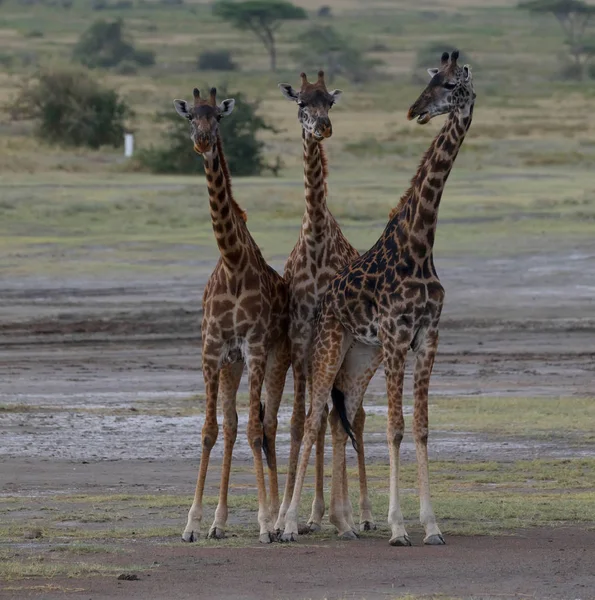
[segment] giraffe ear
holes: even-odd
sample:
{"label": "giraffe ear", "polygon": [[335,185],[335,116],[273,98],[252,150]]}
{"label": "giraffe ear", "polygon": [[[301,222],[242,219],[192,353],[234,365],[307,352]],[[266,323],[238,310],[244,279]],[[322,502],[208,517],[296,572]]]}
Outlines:
{"label": "giraffe ear", "polygon": [[290,84],[280,83],[278,85],[284,97],[291,101],[297,102],[298,98],[298,92],[296,92]]}
{"label": "giraffe ear", "polygon": [[471,80],[472,78],[471,69],[469,65],[467,64],[465,64],[463,68],[465,80],[467,82]]}
{"label": "giraffe ear", "polygon": [[223,100],[219,106],[220,111],[220,116],[223,117],[229,116],[232,112],[234,108],[235,104],[235,99],[227,99]]}
{"label": "giraffe ear", "polygon": [[439,69],[437,68],[430,68],[426,70],[432,79],[439,71]]}
{"label": "giraffe ear", "polygon": [[332,91],[331,90],[330,94],[333,98],[333,103],[338,103],[342,96],[343,92],[339,89],[336,89]]}
{"label": "giraffe ear", "polygon": [[174,106],[178,114],[182,117],[190,120],[192,118],[189,110],[187,102],[183,100],[175,99],[174,102]]}

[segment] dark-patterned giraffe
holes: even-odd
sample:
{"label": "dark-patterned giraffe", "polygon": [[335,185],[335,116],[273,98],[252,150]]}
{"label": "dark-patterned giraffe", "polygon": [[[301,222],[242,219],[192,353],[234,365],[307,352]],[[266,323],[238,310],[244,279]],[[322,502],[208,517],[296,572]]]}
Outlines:
{"label": "dark-patterned giraffe", "polygon": [[[302,128],[305,194],[306,207],[298,240],[287,261],[284,276],[290,292],[290,324],[289,333],[294,384],[294,403],[291,427],[291,444],[285,492],[276,526],[279,531],[284,529],[286,513],[293,491],[305,419],[306,390],[312,388],[308,365],[313,335],[313,326],[319,301],[335,273],[359,255],[346,239],[327,205],[327,162],[322,141],[332,135],[332,127],[329,117],[329,111],[343,93],[339,90],[327,91],[323,71],[319,71],[317,81],[310,84],[305,73],[301,73],[301,87],[296,92],[290,84],[278,84],[284,96],[298,104],[298,120]],[[315,496],[308,524],[311,531],[320,529],[325,507],[323,493],[325,418],[317,439]],[[362,435],[365,414],[362,406],[353,425],[362,450],[359,456],[360,479],[364,483],[360,488],[360,525],[364,530],[374,526],[367,493]],[[343,507],[354,529],[351,505]],[[338,504],[331,498],[331,523]]]}
{"label": "dark-patterned giraffe", "polygon": [[[199,538],[202,515],[202,500],[210,453],[218,434],[216,415],[218,394],[224,411],[224,451],[219,500],[209,537],[220,538],[224,536],[228,512],[227,497],[232,454],[237,432],[236,396],[244,364],[247,364],[249,379],[249,418],[247,427],[248,441],[253,453],[258,489],[260,542],[267,543],[273,540],[273,515],[277,514],[279,503],[275,447],[278,410],[289,365],[288,329],[288,296],[286,283],[266,262],[246,226],[246,215],[233,198],[230,178],[219,132],[219,120],[233,112],[234,100],[228,99],[217,105],[215,88],[210,89],[209,99],[201,99],[199,90],[194,88],[194,106],[182,100],[174,100],[176,111],[190,122],[192,139],[195,151],[203,156],[208,189],[212,225],[221,256],[205,288],[203,301],[202,340],[202,363],[206,392],[206,412],[202,435],[202,453],[195,495],[183,536],[184,541],[194,541]],[[267,502],[262,455],[264,449],[269,467],[270,507]],[[267,393],[266,405],[261,409],[261,395],[263,382]]]}
{"label": "dark-patterned giraffe", "polygon": [[[321,304],[312,354],[313,398],[311,413],[307,419],[303,443],[304,447],[291,503],[286,516],[286,527],[282,539],[288,542],[297,538],[297,510],[311,450],[323,418],[325,404],[331,389],[339,406],[343,395],[339,381],[333,386],[338,370],[345,361],[374,367],[383,357],[386,379],[388,402],[387,438],[390,458],[390,495],[388,519],[392,532],[390,545],[410,545],[399,502],[399,450],[404,431],[402,399],[405,358],[410,347],[415,354],[413,431],[418,465],[418,482],[420,493],[420,519],[425,529],[425,544],[443,544],[444,540],[436,522],[430,498],[427,450],[428,426],[428,387],[438,343],[438,325],[445,293],[434,268],[433,249],[439,205],[448,176],[471,123],[475,96],[469,67],[457,65],[458,51],[451,54],[443,53],[440,69],[430,69],[431,81],[409,110],[408,117],[423,125],[436,116],[449,113],[445,123],[423,158],[409,188],[393,211],[381,237],[369,251],[349,264],[332,280]],[[346,428],[341,439],[333,439],[333,487],[341,477],[345,456],[345,442],[358,407],[345,396],[343,417]],[[341,527],[347,531],[350,525],[344,522]]]}

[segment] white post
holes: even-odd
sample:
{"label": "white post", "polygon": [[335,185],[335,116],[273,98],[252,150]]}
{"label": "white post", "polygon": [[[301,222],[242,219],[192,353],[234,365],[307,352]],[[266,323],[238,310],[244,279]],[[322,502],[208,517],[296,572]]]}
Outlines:
{"label": "white post", "polygon": [[125,133],[125,149],[124,153],[126,158],[129,158],[133,156],[134,144],[134,137],[132,133]]}

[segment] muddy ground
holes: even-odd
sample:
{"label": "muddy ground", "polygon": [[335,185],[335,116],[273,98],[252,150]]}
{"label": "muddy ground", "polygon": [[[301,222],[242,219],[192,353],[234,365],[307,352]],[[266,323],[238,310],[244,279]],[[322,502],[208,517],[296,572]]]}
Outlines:
{"label": "muddy ground", "polygon": [[[0,456],[1,494],[27,498],[67,494],[144,493],[192,494],[200,445],[202,383],[198,334],[203,277],[164,278],[48,280],[41,278],[3,282],[0,291]],[[128,543],[134,563],[156,563],[151,571],[139,573],[139,581],[122,581],[110,576],[75,579],[28,580],[26,588],[0,591],[2,598],[175,598],[393,598],[407,593],[486,597],[595,598],[595,532],[576,529],[530,529],[511,537],[451,537],[446,548],[426,548],[421,545],[421,532],[412,525],[415,548],[389,548],[384,531],[351,544],[337,542],[330,536],[302,541],[294,547],[195,547],[135,539]],[[447,294],[440,345],[430,392],[437,396],[499,395],[534,397],[595,395],[595,246],[571,253],[484,260],[472,258],[440,260],[438,266]],[[530,433],[505,444],[494,435],[432,431],[430,457],[464,461],[557,457],[594,456],[593,445],[533,438]],[[370,462],[388,460],[383,433],[373,432],[366,435],[366,452]],[[287,456],[291,382],[288,378],[279,439],[281,461]],[[371,383],[367,401],[368,412],[384,414],[382,372]],[[221,446],[218,442],[209,479],[209,494],[216,494]],[[240,432],[234,456],[237,464],[248,466],[250,453]],[[158,515],[137,515],[132,524],[164,523]],[[406,438],[403,460],[414,460],[414,445]],[[172,519],[184,527],[184,509]],[[229,518],[232,525],[244,523],[237,515]],[[405,393],[412,391],[409,373]]]}

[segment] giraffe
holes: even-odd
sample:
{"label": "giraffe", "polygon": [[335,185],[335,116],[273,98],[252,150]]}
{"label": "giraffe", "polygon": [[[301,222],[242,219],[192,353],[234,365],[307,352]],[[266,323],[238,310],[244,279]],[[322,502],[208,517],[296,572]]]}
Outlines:
{"label": "giraffe", "polygon": [[[306,389],[311,387],[311,378],[308,373],[308,358],[311,348],[314,320],[318,304],[330,280],[337,271],[360,254],[346,239],[327,205],[327,161],[322,141],[332,136],[332,127],[328,112],[343,94],[340,90],[327,91],[322,69],[315,83],[310,83],[305,73],[301,73],[301,87],[297,91],[288,83],[279,84],[282,94],[289,100],[298,103],[298,120],[302,128],[305,195],[306,207],[298,240],[287,261],[284,274],[290,294],[290,320],[289,335],[291,347],[291,361],[294,379],[294,403],[291,426],[291,438],[288,474],[283,501],[275,528],[280,531],[284,528],[285,516],[293,491],[305,419]],[[316,444],[315,496],[308,524],[309,531],[319,530],[325,509],[323,490],[325,417]],[[362,451],[358,454],[360,471],[360,522],[361,529],[372,529],[374,525],[367,493],[362,437],[365,414],[362,406],[353,425]],[[351,504],[345,507],[348,519],[352,521]],[[331,499],[331,508],[336,505]],[[334,516],[331,512],[331,523]]]}
{"label": "giraffe", "polygon": [[[224,454],[218,505],[208,538],[224,538],[228,513],[227,498],[233,448],[237,434],[236,395],[245,362],[248,370],[249,398],[248,440],[253,454],[258,490],[259,542],[268,543],[274,540],[272,515],[277,513],[279,506],[275,445],[277,414],[289,365],[288,326],[288,296],[286,283],[266,262],[246,225],[246,215],[233,198],[230,176],[223,150],[218,121],[232,113],[235,102],[232,98],[216,103],[216,89],[212,87],[208,98],[202,100],[199,90],[194,88],[194,106],[182,100],[173,100],[177,113],[190,122],[194,150],[203,156],[212,225],[220,254],[220,258],[205,288],[203,300],[202,339],[202,365],[206,391],[206,412],[202,435],[202,452],[195,494],[182,539],[190,543],[199,537],[203,511],[202,500],[210,454],[218,435],[216,413],[218,395],[223,409]],[[267,500],[262,454],[264,450],[269,469],[270,507]],[[265,406],[260,405],[263,382],[267,393]]]}
{"label": "giraffe", "polygon": [[[399,498],[399,452],[404,430],[402,399],[405,360],[408,349],[412,349],[415,355],[413,432],[418,466],[418,483],[420,494],[420,520],[425,530],[424,544],[445,544],[431,505],[427,454],[429,382],[438,344],[438,327],[445,293],[434,267],[433,250],[439,205],[446,182],[471,122],[475,98],[470,67],[457,65],[458,51],[443,53],[440,68],[428,70],[432,80],[408,111],[408,120],[417,117],[418,124],[426,124],[437,115],[448,114],[446,122],[424,155],[409,188],[390,215],[388,224],[376,244],[367,252],[353,261],[333,278],[321,302],[312,354],[313,398],[311,412],[306,422],[302,454],[282,541],[297,540],[297,510],[311,450],[322,422],[324,405],[330,392],[337,398],[336,405],[342,408],[344,431],[333,438],[333,487],[341,487],[340,480],[345,458],[345,444],[348,435],[353,436],[350,426],[358,408],[343,392],[335,377],[342,363],[366,363],[371,370],[384,361],[388,402],[387,434],[390,462],[390,490],[388,520],[391,530],[390,545],[412,545],[405,528]],[[339,532],[349,530],[349,523],[340,523]]]}

